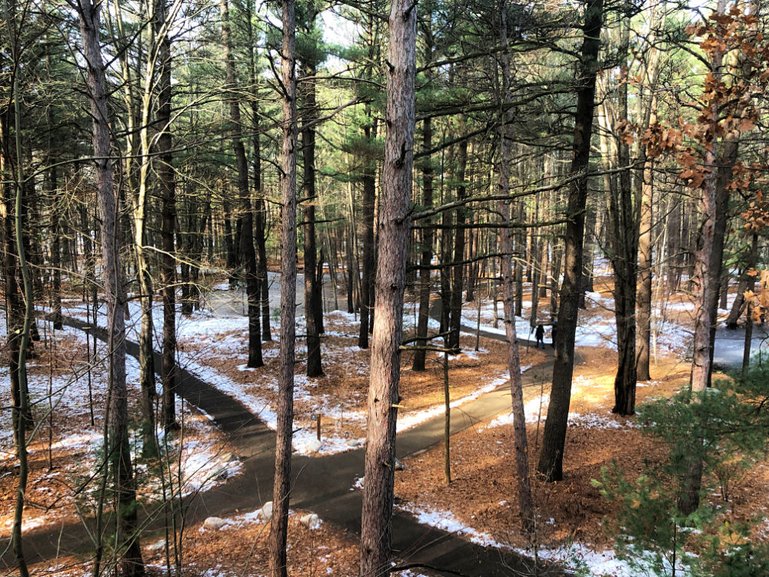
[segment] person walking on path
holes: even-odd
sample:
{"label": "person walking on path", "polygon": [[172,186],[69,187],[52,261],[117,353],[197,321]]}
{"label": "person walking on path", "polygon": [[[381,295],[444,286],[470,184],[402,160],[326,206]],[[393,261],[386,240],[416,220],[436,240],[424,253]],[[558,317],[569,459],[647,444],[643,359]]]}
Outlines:
{"label": "person walking on path", "polygon": [[535,331],[536,344],[536,348],[540,348],[545,349],[544,340],[544,328],[542,324],[538,324]]}

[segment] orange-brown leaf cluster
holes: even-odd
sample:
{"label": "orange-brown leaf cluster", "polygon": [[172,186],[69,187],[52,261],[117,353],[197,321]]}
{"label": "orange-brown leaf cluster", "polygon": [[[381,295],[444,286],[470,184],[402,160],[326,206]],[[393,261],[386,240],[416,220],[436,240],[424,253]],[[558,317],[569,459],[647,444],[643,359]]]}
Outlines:
{"label": "orange-brown leaf cluster", "polygon": [[757,233],[769,225],[769,204],[765,199],[762,191],[756,191],[753,198],[749,203],[748,208],[740,214],[744,221],[744,226],[747,231],[753,233]]}

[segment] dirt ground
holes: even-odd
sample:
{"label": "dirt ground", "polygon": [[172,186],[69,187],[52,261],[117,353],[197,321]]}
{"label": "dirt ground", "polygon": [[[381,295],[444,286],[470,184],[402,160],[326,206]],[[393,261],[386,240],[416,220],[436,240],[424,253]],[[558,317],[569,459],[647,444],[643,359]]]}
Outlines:
{"label": "dirt ground", "polygon": [[[552,484],[544,483],[535,477],[533,487],[540,521],[540,538],[543,545],[552,546],[572,540],[599,547],[611,544],[601,529],[601,521],[610,511],[610,507],[590,482],[600,477],[601,468],[620,458],[624,471],[641,473],[645,460],[663,458],[662,450],[633,427],[633,420],[610,414],[613,401],[613,379],[606,372],[606,352],[599,349],[581,349],[582,363],[575,369],[575,377],[590,381],[572,399],[570,412],[584,416],[597,415],[619,428],[600,427],[573,425],[568,429],[564,463],[564,482]],[[465,524],[489,534],[497,541],[523,547],[529,545],[521,535],[513,457],[512,424],[489,427],[487,422],[452,437],[452,482],[445,482],[443,446],[439,446],[405,460],[405,470],[396,474],[396,494],[400,499],[451,511]],[[666,373],[664,378],[638,389],[639,401],[654,396],[668,396],[683,385],[687,374],[684,366],[671,362],[658,368],[659,374]],[[540,421],[527,424],[530,468],[535,471],[547,411],[543,409]],[[536,387],[528,387],[524,394],[525,400],[535,399],[541,393]]]}
{"label": "dirt ground", "polygon": [[[167,569],[170,564],[172,574],[181,577],[229,577],[268,574],[269,523],[249,520],[247,515],[228,519],[228,524],[219,529],[207,528],[200,524],[186,528],[177,550],[181,560],[181,574],[175,571],[175,557],[173,544],[166,555],[165,539],[145,539],[143,546],[143,559],[146,565],[148,577],[160,577],[169,574]],[[309,528],[299,520],[306,512],[293,510],[290,514],[287,549],[289,574],[316,577],[331,575],[351,576],[357,574],[358,560],[357,542],[349,534],[324,523],[317,528]],[[53,563],[40,563],[31,568],[35,576],[80,577],[90,574],[91,562],[68,557],[58,559]]]}

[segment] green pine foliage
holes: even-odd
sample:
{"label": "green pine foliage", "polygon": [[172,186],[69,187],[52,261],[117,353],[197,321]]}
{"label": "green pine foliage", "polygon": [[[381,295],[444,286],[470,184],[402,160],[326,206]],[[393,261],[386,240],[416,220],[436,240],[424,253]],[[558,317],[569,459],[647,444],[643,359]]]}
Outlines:
{"label": "green pine foliage", "polygon": [[[633,479],[628,477],[619,465],[604,469],[600,480],[592,481],[605,497],[616,504],[617,516],[608,522],[608,529],[617,534],[617,551],[643,574],[663,576],[690,575],[701,577],[758,577],[769,575],[769,546],[751,544],[750,529],[754,523],[736,522],[733,490],[746,476],[757,461],[764,458],[769,447],[769,412],[766,407],[769,394],[769,366],[754,367],[745,377],[721,381],[695,400],[687,390],[669,399],[659,399],[646,404],[639,410],[639,422],[644,433],[653,437],[668,447],[668,458],[662,463],[647,462],[645,473]],[[700,508],[689,516],[678,514],[677,494],[693,459],[702,459],[705,481]]]}

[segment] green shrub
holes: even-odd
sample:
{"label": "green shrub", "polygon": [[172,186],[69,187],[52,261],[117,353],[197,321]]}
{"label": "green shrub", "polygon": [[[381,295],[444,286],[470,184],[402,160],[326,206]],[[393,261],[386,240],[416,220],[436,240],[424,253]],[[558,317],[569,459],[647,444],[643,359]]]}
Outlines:
{"label": "green shrub", "polygon": [[[617,536],[617,552],[638,569],[640,574],[675,576],[681,574],[676,566],[686,565],[689,573],[698,577],[764,577],[769,575],[769,545],[750,543],[748,527],[731,523],[731,508],[724,503],[730,500],[733,489],[755,462],[766,455],[769,427],[769,367],[759,366],[743,377],[721,382],[693,400],[691,392],[683,392],[669,399],[656,400],[640,407],[638,419],[643,432],[663,442],[669,449],[667,461],[660,463],[648,463],[644,475],[629,480],[618,463],[604,469],[600,480],[593,481],[604,496],[617,504],[617,515],[610,526]],[[723,503],[711,503],[703,497],[699,510],[685,517],[678,512],[677,499],[692,463],[703,463],[704,495],[717,483]]]}

